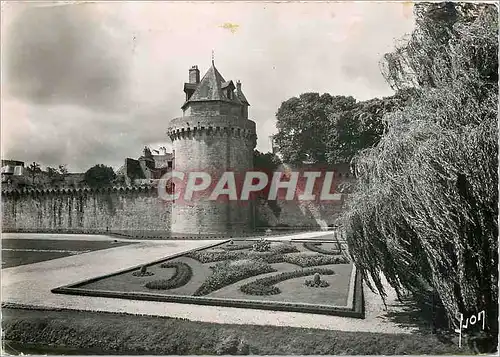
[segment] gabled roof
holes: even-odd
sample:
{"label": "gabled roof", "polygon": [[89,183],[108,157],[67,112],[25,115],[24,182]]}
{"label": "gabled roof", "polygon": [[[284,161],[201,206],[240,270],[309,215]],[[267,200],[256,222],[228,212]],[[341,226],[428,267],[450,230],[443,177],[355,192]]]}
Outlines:
{"label": "gabled roof", "polygon": [[[233,90],[236,88],[233,81],[227,81],[225,80],[212,62],[212,65],[203,77],[190,98],[186,101],[182,107],[184,109],[190,102],[209,101],[221,101],[241,103],[242,96],[246,103],[246,98],[241,94],[236,93],[233,99],[228,99],[225,92],[225,89]],[[185,87],[185,90],[193,88],[191,86]]]}
{"label": "gabled roof", "polygon": [[130,159],[132,158],[127,158],[125,162],[125,171],[126,175],[132,179],[144,179],[146,178],[138,160]]}
{"label": "gabled roof", "polygon": [[236,87],[235,88],[234,84],[232,80],[224,82],[223,82],[221,86],[222,89],[229,88],[233,89],[233,91]]}
{"label": "gabled roof", "polygon": [[187,91],[193,90],[193,91],[197,88],[197,84],[195,83],[185,83],[184,85],[184,89],[185,93]]}
{"label": "gabled roof", "polygon": [[241,90],[241,88],[238,88],[236,92],[236,95],[239,100],[243,103],[247,105],[249,105],[249,103]]}

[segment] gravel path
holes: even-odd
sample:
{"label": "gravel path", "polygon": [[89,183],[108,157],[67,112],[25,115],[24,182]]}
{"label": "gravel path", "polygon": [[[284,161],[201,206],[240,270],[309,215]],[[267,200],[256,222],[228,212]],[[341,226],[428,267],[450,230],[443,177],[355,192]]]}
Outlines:
{"label": "gravel path", "polygon": [[[262,310],[207,306],[147,301],[137,301],[120,299],[53,294],[49,291],[54,288],[143,264],[185,251],[221,242],[219,240],[153,241],[147,240],[140,243],[51,260],[12,268],[2,269],[2,302],[44,307],[76,309],[90,311],[126,312],[136,314],[170,316],[200,321],[221,323],[287,326],[335,330],[398,333],[410,333],[414,330],[401,327],[392,322],[388,322],[381,298],[365,288],[365,303],[366,319],[359,319],[290,312],[278,312]],[[106,236],[58,235],[49,234],[40,239],[83,239],[94,240],[115,239]],[[388,288],[387,302],[389,307],[395,304],[395,293]],[[8,238],[26,239],[27,234],[9,234]],[[304,238],[314,236],[310,233],[304,233]],[[39,235],[29,234],[30,239]],[[399,308],[391,307],[392,311]],[[296,234],[292,238],[299,238]]]}

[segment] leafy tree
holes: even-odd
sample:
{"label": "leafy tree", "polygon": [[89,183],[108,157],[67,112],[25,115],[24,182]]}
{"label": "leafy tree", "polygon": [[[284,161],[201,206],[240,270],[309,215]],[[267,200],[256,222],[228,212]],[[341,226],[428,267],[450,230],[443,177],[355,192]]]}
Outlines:
{"label": "leafy tree", "polygon": [[299,164],[306,160],[321,164],[328,163],[348,162],[361,150],[374,145],[379,141],[385,127],[383,120],[383,115],[404,105],[410,97],[407,90],[400,90],[396,95],[380,99],[376,98],[368,101],[358,102],[352,97],[340,96],[332,96],[328,94],[306,93],[283,102],[277,113],[277,121],[278,133],[275,137],[277,144],[285,162],[293,164]]}
{"label": "leafy tree", "polygon": [[61,182],[61,178],[60,174],[56,168],[48,167],[47,167],[46,171],[49,181],[50,185],[55,185]]}
{"label": "leafy tree", "polygon": [[63,178],[67,176],[68,174],[68,172],[67,165],[65,164],[61,165],[58,166],[58,171],[61,176],[63,176]]}
{"label": "leafy tree", "polygon": [[340,112],[351,109],[355,106],[356,101],[353,97],[336,96],[332,97],[330,94],[304,93],[298,97],[294,97],[282,103],[276,114],[278,133],[275,137],[277,144],[285,162],[293,164],[299,164],[306,160],[311,160],[318,163],[325,163],[327,160],[327,149],[328,133],[331,126],[331,121],[330,117],[332,112]]}
{"label": "leafy tree", "polygon": [[270,152],[266,153],[262,153],[257,150],[254,150],[253,163],[254,169],[261,170],[270,173],[274,172],[278,167],[281,163],[281,160],[274,154]]}
{"label": "leafy tree", "polygon": [[371,288],[376,289],[384,296],[381,272],[398,293],[409,291],[418,296],[432,290],[446,311],[449,323],[457,327],[456,313],[460,312],[467,316],[486,310],[488,333],[496,339],[498,328],[498,132],[497,126],[498,76],[498,15],[493,5],[448,3],[444,4],[416,4],[417,27],[407,42],[397,46],[395,51],[386,56],[385,76],[394,88],[414,89],[414,97],[409,105],[386,116],[387,127],[377,145],[360,153],[354,163],[358,179],[357,188],[348,201],[348,208],[342,218],[351,255]]}
{"label": "leafy tree", "polygon": [[94,166],[85,172],[84,177],[84,182],[89,186],[93,188],[107,187],[111,186],[116,177],[116,175],[112,168],[101,164],[99,164]]}
{"label": "leafy tree", "polygon": [[35,182],[35,179],[42,171],[40,167],[40,164],[35,162],[32,162],[27,168],[28,174],[31,178],[33,186]]}
{"label": "leafy tree", "polygon": [[49,184],[53,186],[59,184],[64,183],[65,179],[65,178],[68,174],[68,169],[67,171],[66,165],[59,165],[58,168],[54,168],[48,166],[46,170],[46,174],[48,178],[49,182]]}

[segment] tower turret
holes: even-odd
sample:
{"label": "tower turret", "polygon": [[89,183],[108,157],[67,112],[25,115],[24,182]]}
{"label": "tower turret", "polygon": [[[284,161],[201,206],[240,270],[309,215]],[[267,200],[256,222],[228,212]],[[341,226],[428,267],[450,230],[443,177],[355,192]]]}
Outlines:
{"label": "tower turret", "polygon": [[[198,83],[187,83],[183,86],[186,93],[186,101],[182,106],[183,116],[172,120],[167,131],[175,151],[175,171],[187,173],[197,171],[208,172],[212,178],[218,178],[226,171],[243,174],[253,168],[253,152],[256,145],[256,126],[254,121],[248,120],[248,102],[242,92],[240,82],[226,81],[213,64]],[[213,234],[228,234],[253,230],[253,203],[249,202],[228,201],[194,200],[189,202],[174,202],[172,208],[172,232],[188,234],[208,233]]]}

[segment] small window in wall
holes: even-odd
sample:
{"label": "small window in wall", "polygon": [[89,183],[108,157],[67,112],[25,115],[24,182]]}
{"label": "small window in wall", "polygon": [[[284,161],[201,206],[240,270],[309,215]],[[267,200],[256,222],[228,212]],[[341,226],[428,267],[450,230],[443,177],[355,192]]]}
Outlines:
{"label": "small window in wall", "polygon": [[168,161],[168,165],[167,163],[168,167],[168,168],[172,168],[172,161]]}

